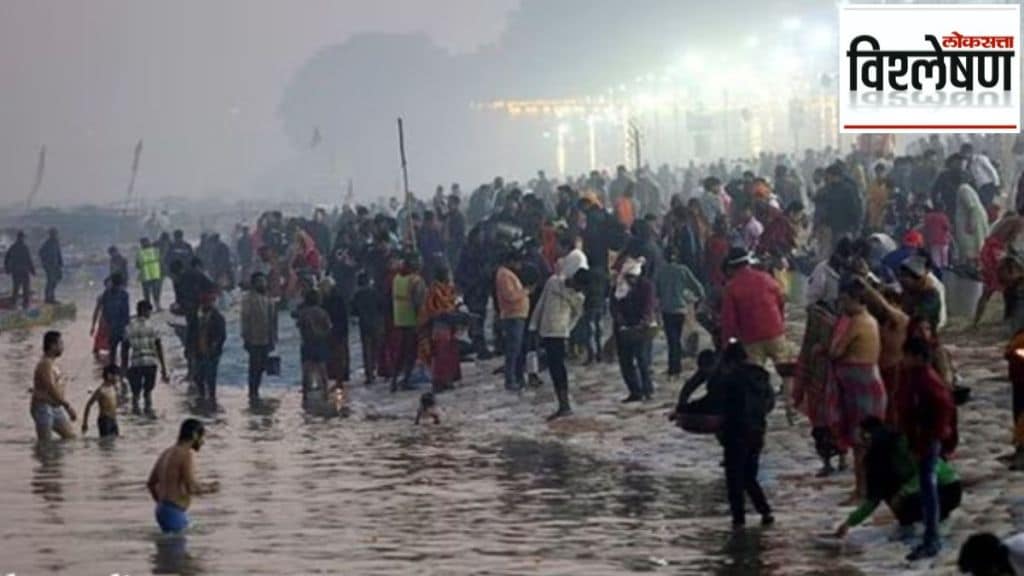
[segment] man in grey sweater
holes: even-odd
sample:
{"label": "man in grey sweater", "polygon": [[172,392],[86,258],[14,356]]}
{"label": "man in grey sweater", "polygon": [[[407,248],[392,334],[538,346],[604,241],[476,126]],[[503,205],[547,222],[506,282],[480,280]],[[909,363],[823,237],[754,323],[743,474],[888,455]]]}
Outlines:
{"label": "man in grey sweater", "polygon": [[259,389],[269,356],[276,346],[278,334],[278,312],[276,302],[267,292],[267,278],[262,272],[256,272],[251,275],[250,288],[242,300],[240,317],[241,323],[241,333],[244,345],[249,357],[248,381],[250,402],[256,402],[259,398]]}

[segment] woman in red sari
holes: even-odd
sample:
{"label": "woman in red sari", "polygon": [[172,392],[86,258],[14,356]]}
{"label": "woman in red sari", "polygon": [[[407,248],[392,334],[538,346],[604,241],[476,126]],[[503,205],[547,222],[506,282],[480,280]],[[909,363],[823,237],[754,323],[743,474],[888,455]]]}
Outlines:
{"label": "woman in red sari", "polygon": [[393,282],[395,277],[401,269],[402,259],[393,256],[387,261],[383,284],[377,288],[382,292],[382,302],[386,303],[383,316],[384,326],[382,344],[378,350],[377,367],[377,375],[388,380],[392,378],[396,369],[401,343],[400,333],[395,329],[393,314]]}
{"label": "woman in red sari", "polygon": [[454,383],[461,380],[461,372],[459,348],[456,336],[456,326],[451,316],[456,311],[457,301],[455,288],[450,279],[450,275],[447,269],[442,267],[435,271],[435,278],[429,290],[420,313],[420,327],[429,337],[429,363],[434,393],[451,389]]}

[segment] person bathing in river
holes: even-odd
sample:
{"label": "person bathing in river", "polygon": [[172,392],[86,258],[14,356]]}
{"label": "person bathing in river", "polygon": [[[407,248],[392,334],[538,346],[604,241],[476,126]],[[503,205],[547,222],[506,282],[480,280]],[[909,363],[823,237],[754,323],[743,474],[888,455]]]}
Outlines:
{"label": "person bathing in river", "polygon": [[415,424],[418,425],[422,422],[432,423],[436,425],[441,424],[440,411],[437,405],[435,395],[431,392],[426,392],[421,396],[419,406],[415,420]]}
{"label": "person bathing in river", "polygon": [[147,487],[153,500],[156,504],[155,515],[157,523],[164,534],[177,534],[182,532],[188,527],[189,521],[187,513],[192,497],[216,492],[220,488],[216,482],[202,484],[197,480],[194,454],[200,450],[205,440],[205,430],[203,424],[197,419],[189,418],[182,423],[176,444],[163,452],[157,460],[148,479]]}
{"label": "person bathing in river", "polygon": [[115,437],[119,436],[119,430],[117,422],[117,410],[118,400],[117,389],[120,379],[120,370],[114,365],[108,365],[103,368],[102,376],[103,381],[100,387],[93,392],[85,406],[83,413],[83,418],[81,430],[83,436],[87,433],[90,410],[93,404],[99,405],[99,413],[97,417],[97,428],[101,438]]}
{"label": "person bathing in river", "polygon": [[66,398],[63,379],[60,371],[55,362],[63,353],[64,346],[60,332],[50,331],[43,336],[43,356],[35,368],[33,387],[30,406],[30,412],[35,423],[37,437],[40,442],[50,441],[52,431],[56,431],[61,438],[66,440],[75,437],[74,432],[69,422],[76,420],[76,413]]}

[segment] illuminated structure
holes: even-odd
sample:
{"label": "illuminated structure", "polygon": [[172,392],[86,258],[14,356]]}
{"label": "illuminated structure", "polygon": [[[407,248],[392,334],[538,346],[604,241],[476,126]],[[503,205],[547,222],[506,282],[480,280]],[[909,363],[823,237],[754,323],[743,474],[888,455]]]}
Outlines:
{"label": "illuminated structure", "polygon": [[794,16],[781,19],[778,34],[772,34],[770,46],[754,35],[727,44],[728,51],[689,49],[658,73],[645,74],[596,94],[551,99],[499,100],[474,105],[477,110],[501,114],[511,121],[528,124],[536,138],[542,139],[560,175],[624,164],[631,167],[635,162],[628,132],[631,121],[642,133],[643,162],[650,165],[753,156],[765,150],[788,152],[839,145],[835,68],[838,54],[831,25],[803,22]]}

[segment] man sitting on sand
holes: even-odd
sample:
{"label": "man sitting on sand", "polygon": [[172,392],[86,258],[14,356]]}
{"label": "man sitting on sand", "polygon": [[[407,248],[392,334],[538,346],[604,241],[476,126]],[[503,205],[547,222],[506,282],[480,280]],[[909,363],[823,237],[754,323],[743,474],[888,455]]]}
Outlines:
{"label": "man sitting on sand", "polygon": [[203,424],[194,418],[189,418],[182,423],[177,443],[163,452],[155,464],[148,481],[147,486],[156,505],[155,514],[158,525],[164,534],[182,533],[188,526],[187,510],[193,496],[216,492],[219,488],[216,482],[202,485],[197,481],[193,452],[198,452],[204,443],[205,432]]}

